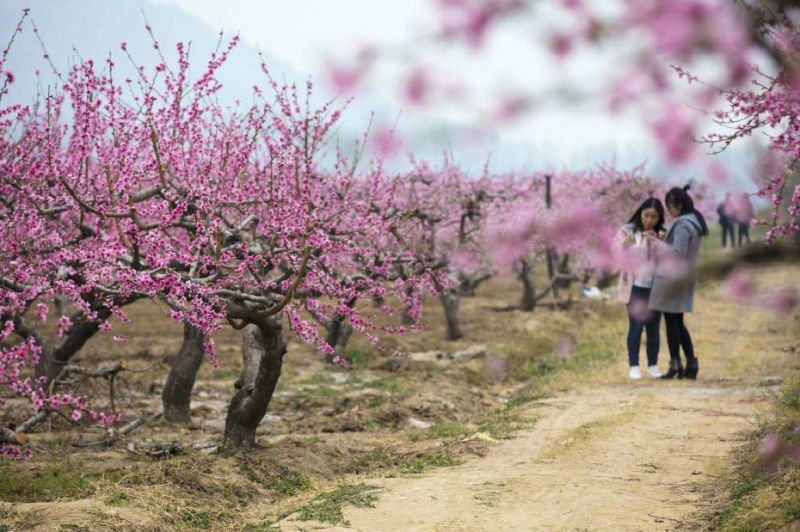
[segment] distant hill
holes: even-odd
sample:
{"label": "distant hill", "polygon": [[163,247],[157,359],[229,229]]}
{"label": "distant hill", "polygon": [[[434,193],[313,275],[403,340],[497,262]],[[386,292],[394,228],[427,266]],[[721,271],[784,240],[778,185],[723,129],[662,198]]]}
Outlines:
{"label": "distant hill", "polygon": [[[218,34],[201,21],[174,7],[151,3],[145,0],[78,0],[73,1],[31,0],[24,3],[0,2],[0,43],[7,41],[20,17],[23,5],[31,8],[30,17],[34,22],[54,64],[61,70],[66,70],[76,56],[103,62],[110,52],[122,75],[130,67],[130,63],[120,50],[120,43],[125,42],[134,59],[141,64],[154,65],[158,58],[145,28],[145,15],[168,60],[174,58],[174,46],[177,41],[191,42],[193,70],[197,72],[204,67],[219,38]],[[11,97],[15,101],[27,101],[35,94],[36,82],[34,71],[40,69],[44,83],[55,82],[31,26],[27,24],[24,33],[17,38],[11,50],[6,69],[14,72],[17,78]],[[224,98],[249,98],[254,83],[262,83],[256,49],[241,42],[223,70]],[[292,70],[276,59],[267,56],[268,65],[279,79],[284,78],[291,82],[304,82],[307,75]],[[232,37],[235,32],[227,32],[226,37]]]}

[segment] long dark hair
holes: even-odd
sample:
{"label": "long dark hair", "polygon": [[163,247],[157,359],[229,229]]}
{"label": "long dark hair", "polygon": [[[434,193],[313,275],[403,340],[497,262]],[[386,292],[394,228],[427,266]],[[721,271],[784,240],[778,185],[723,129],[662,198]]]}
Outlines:
{"label": "long dark hair", "polygon": [[649,197],[640,205],[628,222],[629,223],[633,223],[636,231],[644,232],[644,228],[642,223],[641,216],[642,211],[649,208],[652,208],[656,210],[659,216],[659,220],[654,228],[655,233],[659,233],[663,228],[665,220],[665,213],[664,208],[660,200],[653,197]]}
{"label": "long dark hair", "polygon": [[682,188],[673,188],[668,191],[665,197],[665,201],[667,205],[671,205],[678,209],[681,215],[692,213],[697,217],[700,222],[702,231],[700,236],[708,235],[709,232],[707,224],[702,213],[695,209],[693,201],[687,192],[691,186],[687,184]]}

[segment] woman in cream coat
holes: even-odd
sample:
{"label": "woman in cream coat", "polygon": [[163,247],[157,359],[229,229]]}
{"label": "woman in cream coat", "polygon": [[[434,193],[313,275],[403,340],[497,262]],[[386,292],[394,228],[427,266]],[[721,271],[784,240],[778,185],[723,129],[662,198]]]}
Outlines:
{"label": "woman in cream coat", "polygon": [[655,270],[655,263],[652,243],[648,235],[663,235],[664,209],[660,201],[651,197],[644,201],[635,212],[629,221],[618,234],[615,242],[625,250],[624,265],[620,274],[617,299],[628,306],[629,328],[627,336],[627,347],[630,367],[629,374],[630,379],[640,379],[642,375],[639,365],[639,355],[642,331],[647,330],[646,348],[648,363],[647,375],[656,379],[661,376],[657,366],[660,344],[659,329],[661,313],[650,309],[649,302]]}

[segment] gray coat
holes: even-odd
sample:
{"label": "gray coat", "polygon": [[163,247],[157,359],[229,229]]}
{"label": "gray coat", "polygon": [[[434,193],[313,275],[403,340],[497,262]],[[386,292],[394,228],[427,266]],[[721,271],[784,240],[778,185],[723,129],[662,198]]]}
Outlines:
{"label": "gray coat", "polygon": [[693,303],[697,274],[697,262],[702,240],[702,231],[700,222],[693,212],[678,217],[670,228],[663,243],[659,247],[657,255],[657,266],[649,301],[650,309],[672,313],[684,313],[693,311]]}

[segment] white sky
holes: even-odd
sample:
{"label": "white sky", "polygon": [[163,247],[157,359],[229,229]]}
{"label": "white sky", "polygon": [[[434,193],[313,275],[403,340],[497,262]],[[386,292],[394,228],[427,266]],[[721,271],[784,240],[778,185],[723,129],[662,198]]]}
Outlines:
{"label": "white sky", "polygon": [[406,0],[399,2],[353,0],[297,0],[291,1],[255,0],[150,0],[154,3],[176,6],[204,21],[215,29],[239,30],[243,37],[301,71],[312,72],[319,67],[321,58],[328,54],[346,50],[355,45],[371,42],[382,44],[405,43],[415,33],[421,33],[425,29],[419,24],[433,13],[428,0]]}
{"label": "white sky", "polygon": [[[104,58],[108,50],[117,50],[120,39],[149,47],[138,8],[151,13],[158,37],[165,43],[185,40],[212,41],[212,35],[205,30],[239,32],[248,45],[258,45],[273,62],[273,73],[280,75],[281,64],[286,65],[288,78],[302,81],[307,73],[318,86],[327,76],[330,63],[349,64],[366,44],[378,47],[377,61],[343,117],[340,131],[344,142],[365,129],[371,109],[377,111],[376,127],[388,127],[400,116],[399,131],[403,144],[393,162],[400,166],[407,164],[403,155],[409,152],[436,162],[445,150],[453,152],[457,162],[472,171],[480,171],[490,151],[493,170],[584,167],[616,158],[620,167],[630,167],[648,159],[654,176],[664,175],[673,182],[702,172],[702,165],[694,164],[677,170],[660,165],[657,149],[648,132],[646,112],[631,108],[621,115],[610,115],[606,108],[611,73],[619,74],[642,40],[634,36],[612,39],[601,48],[579,49],[561,63],[546,48],[548,37],[572,21],[560,11],[561,0],[535,0],[533,13],[518,15],[493,27],[479,51],[460,43],[433,42],[430,36],[441,26],[437,0],[224,0],[29,0],[33,17],[42,22],[43,37],[59,61],[68,63],[73,45]],[[422,66],[440,91],[439,96],[422,106],[409,104],[402,89],[412,68]],[[235,55],[222,74],[231,93],[249,91],[255,57]],[[534,109],[512,122],[490,121],[498,104],[498,95],[534,97]],[[18,45],[29,57],[12,54],[17,72],[31,71],[41,61],[40,49],[32,35],[23,35]],[[725,165],[744,180],[749,165],[742,143],[736,143]],[[0,0],[4,16],[0,23],[9,34],[14,28],[9,13],[17,14],[16,0]],[[615,5],[623,0],[591,0],[593,10]],[[441,91],[448,88],[464,88],[458,98]],[[18,87],[28,99],[31,86],[20,83]],[[329,97],[321,90],[319,98]]]}
{"label": "white sky", "polygon": [[[381,98],[405,114],[424,119],[443,120],[455,124],[485,127],[485,120],[496,104],[493,94],[518,92],[544,96],[534,111],[512,125],[505,125],[495,132],[503,141],[522,142],[553,154],[556,161],[567,160],[593,146],[613,146],[623,150],[628,146],[641,146],[648,143],[646,131],[638,118],[630,113],[624,116],[610,116],[605,112],[603,100],[596,98],[591,102],[560,101],[557,97],[578,89],[600,94],[604,77],[619,54],[580,54],[561,64],[541,46],[541,35],[547,35],[554,21],[531,18],[506,22],[490,34],[485,47],[478,51],[462,46],[431,45],[430,40],[420,44],[421,38],[438,28],[439,16],[434,0],[405,0],[401,2],[358,0],[225,0],[151,0],[155,3],[172,5],[200,18],[213,28],[238,31],[244,39],[291,66],[318,79],[324,75],[326,59],[346,62],[361,46],[372,43],[383,51],[368,81],[368,92],[355,94],[357,98]],[[469,97],[454,102],[444,101],[418,108],[408,105],[397,88],[408,73],[410,65],[423,64],[434,80],[444,84],[458,80],[469,87]]]}

